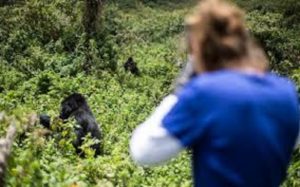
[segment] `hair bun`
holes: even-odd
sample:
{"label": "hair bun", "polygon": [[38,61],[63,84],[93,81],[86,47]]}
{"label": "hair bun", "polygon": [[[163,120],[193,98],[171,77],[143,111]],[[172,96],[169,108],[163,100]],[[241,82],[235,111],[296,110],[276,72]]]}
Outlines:
{"label": "hair bun", "polygon": [[[242,10],[230,3],[224,0],[202,0],[199,5],[195,11],[186,21],[187,27],[192,29],[198,38],[200,47],[201,51],[202,49],[201,59],[206,64],[208,69],[213,69],[220,68],[216,66],[216,63],[221,67],[223,62],[237,58],[246,54],[247,45],[247,41],[248,35],[246,30],[244,18],[244,14]],[[210,68],[210,64],[214,68]]]}
{"label": "hair bun", "polygon": [[226,2],[222,0],[204,0],[207,1],[203,3],[202,9],[203,13],[202,17],[206,18],[203,20],[208,26],[207,30],[208,34],[210,33],[218,35],[221,37],[232,36],[241,36],[245,34],[246,34],[246,29],[244,23],[245,23],[244,18],[244,13],[238,8],[232,4]]}

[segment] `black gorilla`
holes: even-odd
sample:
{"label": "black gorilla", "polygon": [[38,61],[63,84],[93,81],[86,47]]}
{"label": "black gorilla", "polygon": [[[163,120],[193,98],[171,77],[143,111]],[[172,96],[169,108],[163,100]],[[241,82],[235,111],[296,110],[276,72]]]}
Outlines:
{"label": "black gorilla", "polygon": [[140,72],[138,68],[136,63],[134,61],[132,57],[129,57],[125,64],[124,63],[124,67],[125,71],[129,71],[133,74],[139,76],[140,74]]}
{"label": "black gorilla", "polygon": [[[61,106],[60,119],[65,120],[69,118],[74,116],[75,119],[79,125],[78,127],[75,127],[75,132],[77,137],[75,141],[73,141],[73,145],[75,148],[77,153],[81,155],[82,155],[82,153],[79,147],[82,145],[83,141],[83,137],[84,137],[89,133],[90,133],[92,138],[99,140],[101,140],[101,132],[95,119],[87,103],[85,97],[78,93],[74,93],[69,96],[62,101]],[[95,150],[95,156],[99,155],[101,152],[100,143],[95,143],[91,148]]]}

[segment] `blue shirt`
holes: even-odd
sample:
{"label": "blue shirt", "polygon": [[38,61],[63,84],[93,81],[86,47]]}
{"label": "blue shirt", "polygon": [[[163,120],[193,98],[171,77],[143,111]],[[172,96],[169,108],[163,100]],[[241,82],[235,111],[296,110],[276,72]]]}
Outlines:
{"label": "blue shirt", "polygon": [[282,78],[270,73],[262,76],[246,74],[228,70],[223,70],[210,73],[204,74],[195,78],[191,81],[177,94],[178,101],[168,114],[163,118],[163,125],[171,135],[178,139],[184,147],[191,148],[193,157],[193,171],[194,185],[201,187],[278,187],[284,180],[295,142],[298,134],[299,116],[298,102],[295,87],[289,80]]}

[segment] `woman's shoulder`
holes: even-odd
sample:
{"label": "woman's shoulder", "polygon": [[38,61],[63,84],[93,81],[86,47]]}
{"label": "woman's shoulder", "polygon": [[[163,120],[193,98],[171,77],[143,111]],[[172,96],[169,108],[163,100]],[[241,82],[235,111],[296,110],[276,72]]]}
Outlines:
{"label": "woman's shoulder", "polygon": [[272,72],[269,72],[263,75],[248,74],[232,71],[226,71],[218,71],[209,73],[205,73],[197,76],[192,79],[185,87],[184,92],[186,92],[190,95],[199,95],[204,96],[202,95],[208,94],[209,96],[213,95],[224,94],[228,93],[230,95],[242,93],[242,94],[247,90],[251,90],[253,91],[262,89],[263,87],[267,89],[274,90],[280,90],[284,92],[288,91],[289,92],[296,92],[296,87],[292,80],[286,77],[278,75]]}
{"label": "woman's shoulder", "polygon": [[272,81],[272,82],[281,84],[282,85],[289,85],[287,86],[295,85],[293,81],[289,78],[275,73],[276,72],[267,72],[263,74],[247,73],[231,70],[220,70],[215,72],[205,73],[197,76],[190,82],[191,86],[195,86],[197,85],[202,87],[203,86],[209,86],[207,87],[215,86],[230,85],[229,83],[235,84],[237,83],[256,82],[256,81],[260,82],[264,82],[264,81],[268,82]]}
{"label": "woman's shoulder", "polygon": [[187,83],[184,86],[179,95],[181,95],[189,97],[196,97],[200,95],[203,97],[207,92],[208,94],[213,90],[217,90],[221,89],[221,90],[226,87],[228,80],[225,79],[232,79],[221,72],[214,72],[212,73],[205,73],[194,77]]}
{"label": "woman's shoulder", "polygon": [[240,78],[233,73],[229,71],[224,70],[220,70],[214,72],[204,73],[197,76],[192,79],[189,84],[190,87],[199,88],[203,88],[220,87],[225,86],[228,82],[232,82],[237,80]]}

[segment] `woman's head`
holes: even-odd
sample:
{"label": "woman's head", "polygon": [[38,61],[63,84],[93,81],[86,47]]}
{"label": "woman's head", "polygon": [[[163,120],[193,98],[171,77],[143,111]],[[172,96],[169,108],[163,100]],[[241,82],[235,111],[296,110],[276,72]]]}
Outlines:
{"label": "woman's head", "polygon": [[[189,51],[195,61],[194,65],[196,72],[212,71],[224,68],[247,66],[255,68],[260,67],[263,71],[268,67],[265,59],[263,51],[258,46],[254,44],[253,40],[250,36],[245,26],[244,13],[241,9],[223,0],[202,0],[196,8],[193,14],[187,17],[186,24],[189,41]],[[262,58],[257,61],[263,61],[264,65],[259,66],[254,62],[253,57],[258,55]],[[253,49],[256,52],[249,52]]]}

